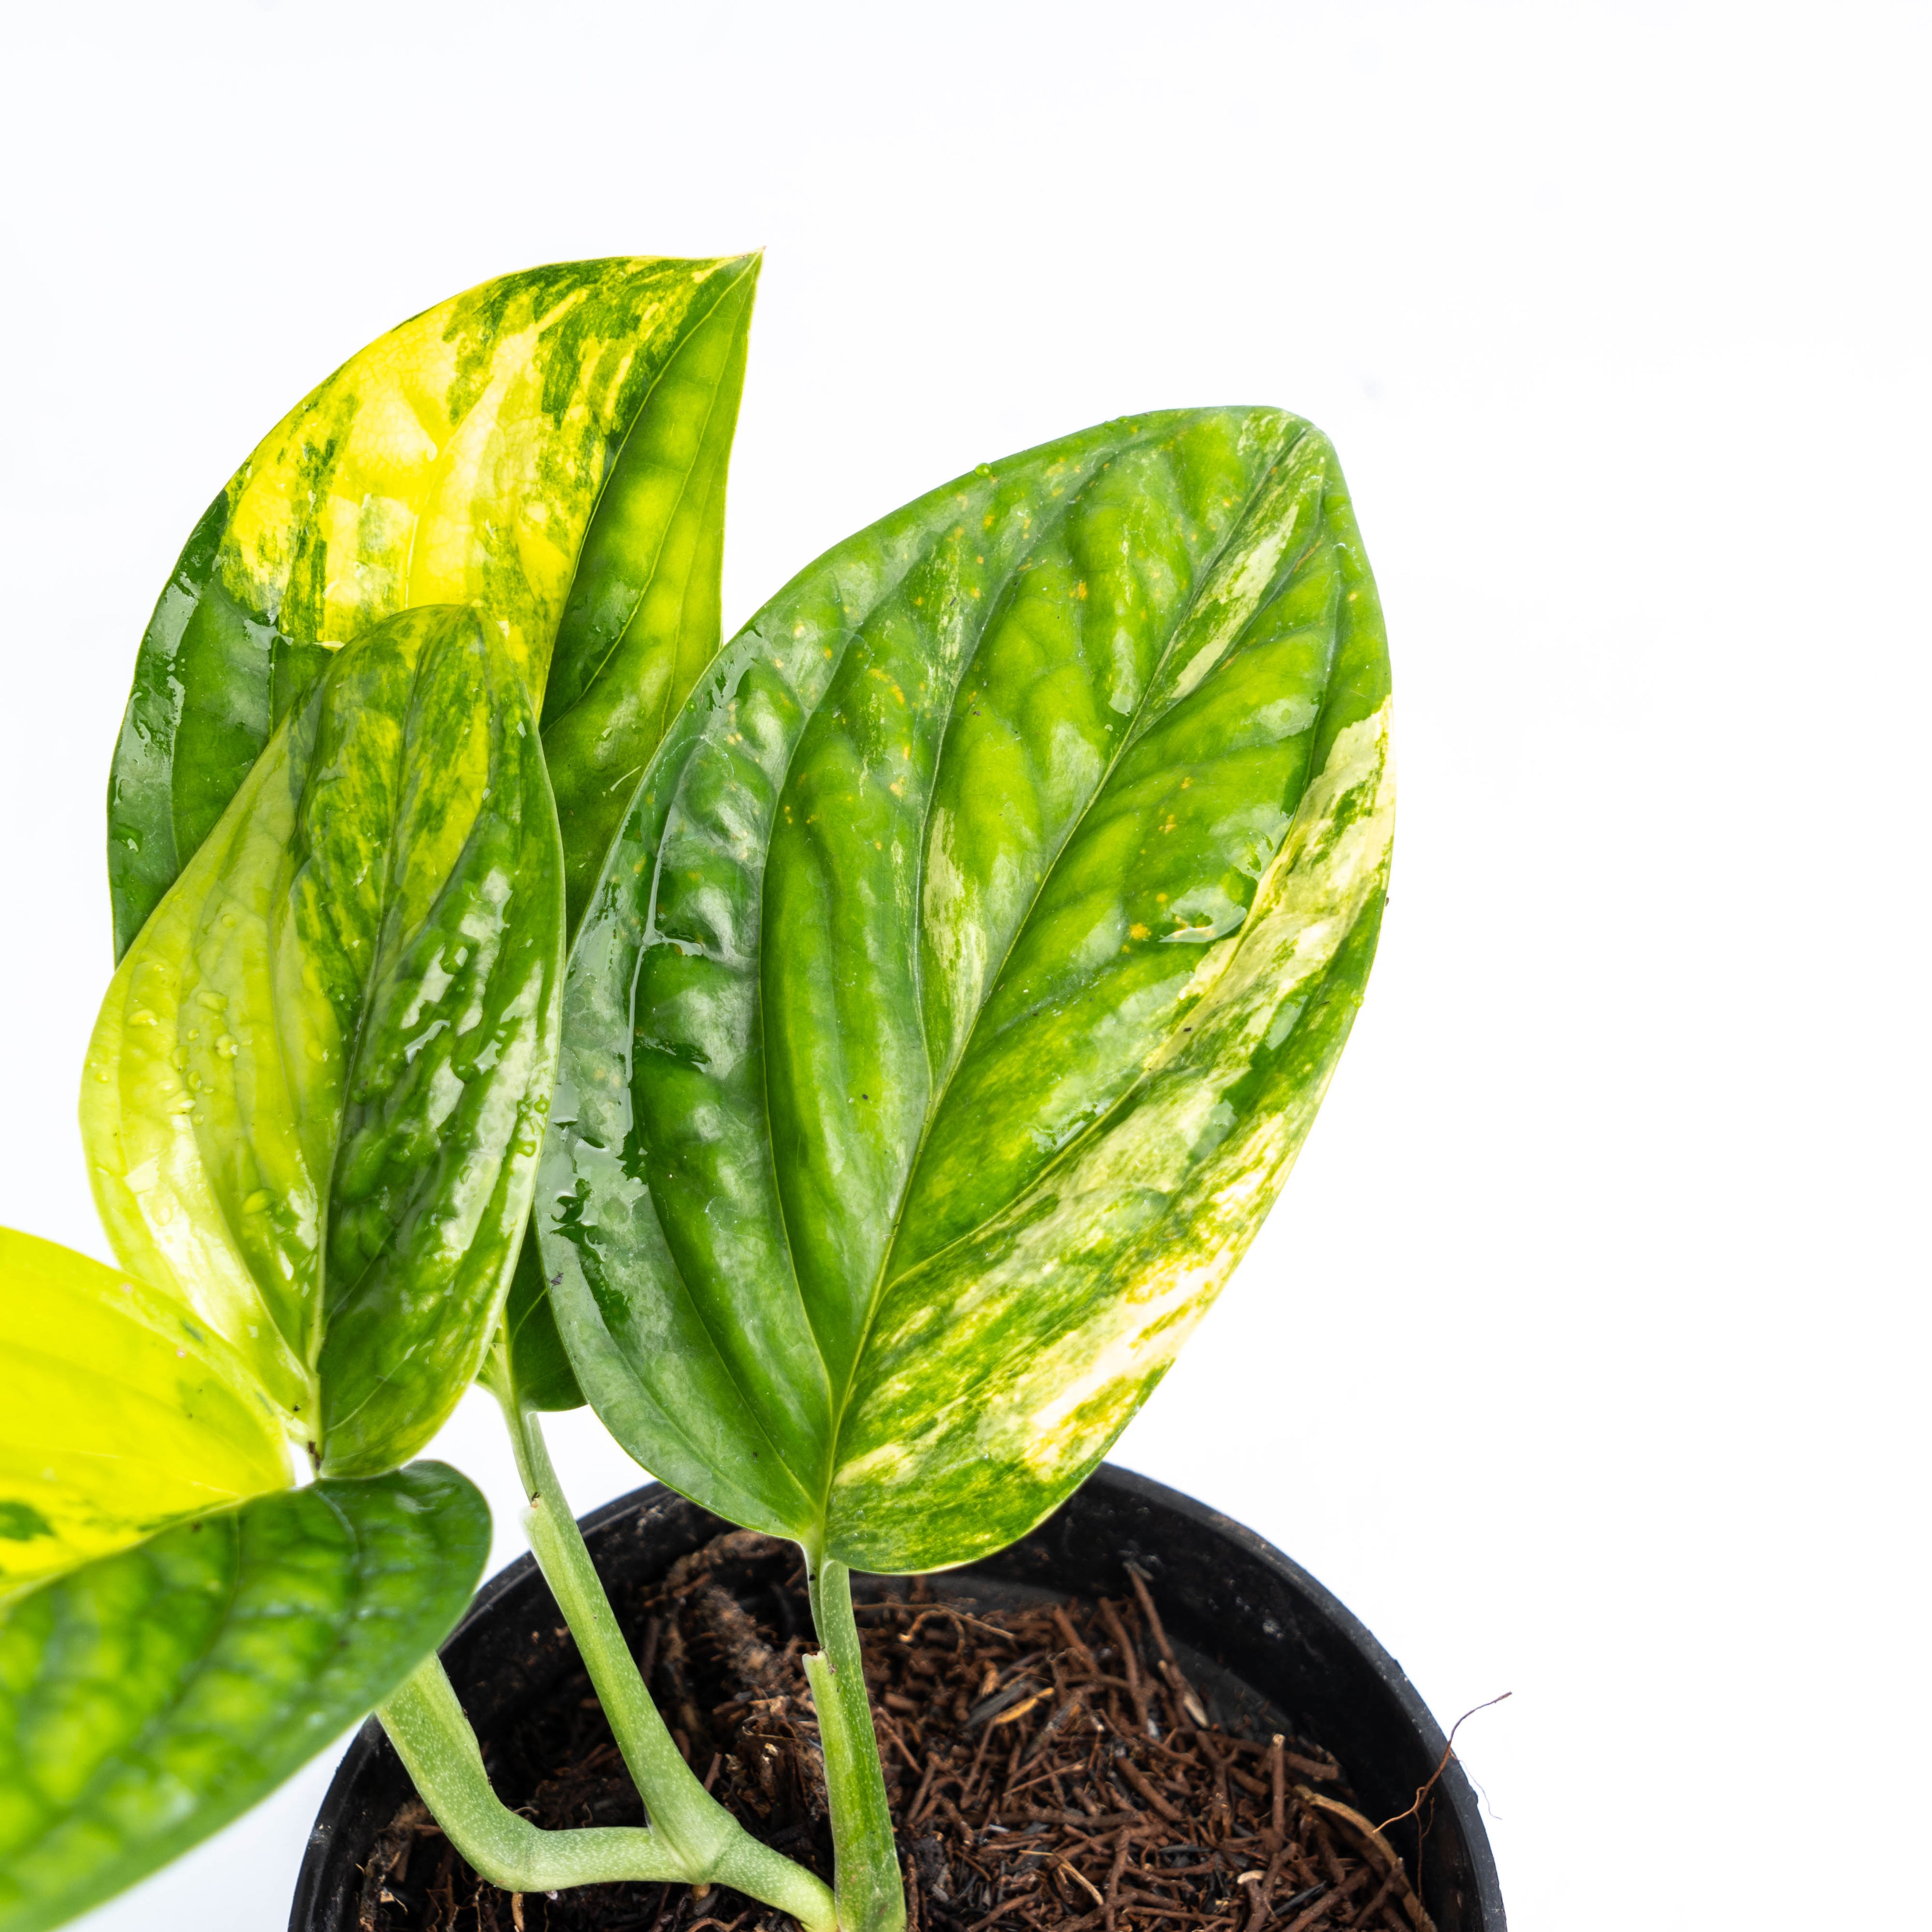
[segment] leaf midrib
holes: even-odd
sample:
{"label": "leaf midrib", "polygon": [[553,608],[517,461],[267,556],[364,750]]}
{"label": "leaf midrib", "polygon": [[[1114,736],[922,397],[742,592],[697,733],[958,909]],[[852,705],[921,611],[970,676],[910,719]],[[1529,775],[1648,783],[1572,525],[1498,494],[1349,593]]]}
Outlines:
{"label": "leaf midrib", "polygon": [[[314,1438],[324,1451],[320,1366],[330,1324],[328,1270],[333,1192],[343,1143],[343,1122],[367,1040],[372,999],[385,956],[383,943],[392,910],[392,892],[395,850],[402,823],[404,785],[410,768],[423,677],[433,653],[449,640],[448,632],[424,644],[412,670],[409,700],[395,764],[395,813],[382,845],[380,908],[368,968],[363,976],[352,1044],[344,1055],[341,1111],[337,1121],[329,1166],[319,1203],[317,1294],[309,1369],[316,1405]],[[431,906],[440,906],[453,879],[479,833],[481,814],[472,821]],[[495,790],[502,737],[492,728],[488,788]],[[344,1290],[345,1296],[358,1288],[377,1260],[386,1258],[387,1250],[370,1262]],[[376,1393],[373,1387],[356,1409],[334,1419],[338,1425],[349,1420]],[[440,607],[418,606],[425,613]]]}
{"label": "leaf midrib", "polygon": [[[1221,542],[1202,565],[1135,708],[1133,717],[1088,798],[1068,824],[1048,863],[1042,867],[1024,913],[1014,922],[997,967],[989,966],[982,985],[995,988],[1019,937],[1027,930],[1040,898],[1072,838],[1107,788],[1118,766],[1142,736],[1148,703],[1159,688],[1170,652],[1224,556],[1246,525],[1268,482],[1310,434],[1310,425],[1303,422],[1250,490],[1240,516],[1232,520]],[[830,1519],[831,1492],[839,1466],[839,1448],[854,1387],[886,1292],[909,1270],[887,1278],[915,1178],[953,1078],[969,1053],[988,1002],[983,998],[958,1048],[932,1090],[921,1130],[906,1168],[850,1368],[836,1401],[826,1465],[826,1490],[820,1503],[820,1537]],[[920,821],[916,904],[922,910],[914,925],[914,982],[922,1039],[927,1046],[922,978],[922,955],[917,940],[923,929],[922,913],[931,814],[948,732],[943,732]],[[1144,436],[1118,446],[1077,493],[1066,501],[1052,528],[1058,531],[1105,468],[1146,439]],[[963,685],[992,626],[1004,610],[1022,572],[1015,568],[999,604],[989,615],[954,692]],[[1048,532],[1043,531],[1028,554],[1034,554]],[[983,1220],[955,1240],[965,1238],[984,1224]],[[1030,776],[1033,763],[1030,749],[1028,753]]]}

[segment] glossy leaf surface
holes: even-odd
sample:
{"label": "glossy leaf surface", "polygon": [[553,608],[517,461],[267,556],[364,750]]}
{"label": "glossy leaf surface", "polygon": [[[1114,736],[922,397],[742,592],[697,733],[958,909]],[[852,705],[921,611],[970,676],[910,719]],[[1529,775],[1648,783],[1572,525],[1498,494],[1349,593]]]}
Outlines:
{"label": "glossy leaf surface", "polygon": [[[597,505],[560,629],[543,710],[543,742],[556,802],[565,860],[568,924],[574,928],[644,769],[718,644],[725,482],[742,388],[757,268],[754,262],[681,339],[638,416]],[[526,1235],[506,1312],[509,1358],[520,1400],[531,1409],[568,1410],[583,1403],[548,1303],[534,1235]]]}
{"label": "glossy leaf surface", "polygon": [[459,1474],[438,1463],[421,1463],[370,1482],[330,1481],[250,1502],[169,1530],[44,1586],[0,1613],[0,1932],[42,1932],[130,1885],[254,1804],[388,1694],[454,1626],[478,1578],[489,1543],[489,1514],[481,1496]]}
{"label": "glossy leaf surface", "polygon": [[396,1465],[429,1439],[476,1370],[503,1305],[524,1226],[554,1063],[562,946],[562,862],[554,807],[522,670],[495,629],[470,610],[428,606],[392,619],[337,655],[315,692],[276,736],[116,972],[96,1027],[83,1084],[82,1127],[98,1205],[117,1253],[130,1270],[172,1292],[232,1344],[318,1448],[328,1473],[367,1475]]}
{"label": "glossy leaf surface", "polygon": [[142,1283],[51,1242],[0,1228],[0,1595],[124,1546],[175,1521],[290,1484],[290,1446],[280,1413],[263,1395],[237,1353],[204,1324]]}
{"label": "glossy leaf surface", "polygon": [[706,311],[681,333],[616,459],[586,537],[558,633],[542,706],[543,739],[557,800],[573,924],[598,875],[645,766],[721,642],[720,596],[727,474],[745,370],[756,268],[755,261],[722,265],[734,274]]}
{"label": "glossy leaf surface", "polygon": [[109,856],[118,958],[216,822],[264,746],[339,645],[404,608],[442,602],[478,604],[541,699],[555,647],[561,691],[550,720],[564,736],[566,836],[594,877],[614,816],[606,796],[647,758],[661,725],[716,648],[723,472],[735,420],[757,263],[622,258],[556,265],[501,278],[431,308],[368,346],[303,400],[250,456],[190,535],[144,636],[110,782]]}
{"label": "glossy leaf surface", "polygon": [[1386,647],[1376,595],[1331,447],[1304,422],[1270,410],[1180,412],[1111,424],[964,476],[828,553],[757,616],[703,682],[647,775],[580,930],[566,991],[564,1052],[537,1208],[554,1303],[580,1382],[607,1424],[646,1467],[721,1513],[875,1571],[956,1564],[1022,1534],[1085,1474],[1156,1382],[1255,1233],[1306,1133],[1358,1004],[1378,929],[1392,826]]}
{"label": "glossy leaf surface", "polygon": [[504,1317],[504,1330],[511,1379],[516,1398],[525,1411],[556,1412],[582,1407],[585,1400],[558,1329],[542,1270],[540,1245],[534,1227],[527,1228],[513,1276]]}

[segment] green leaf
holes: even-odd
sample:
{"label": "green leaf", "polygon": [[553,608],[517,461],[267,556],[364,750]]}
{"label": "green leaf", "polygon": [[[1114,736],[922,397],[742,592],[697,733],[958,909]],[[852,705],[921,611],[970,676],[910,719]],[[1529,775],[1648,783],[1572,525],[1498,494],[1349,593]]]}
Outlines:
{"label": "green leaf", "polygon": [[101,1009],[83,1082],[82,1128],[98,1203],[116,1250],[130,1272],[172,1292],[232,1344],[315,1445],[328,1474],[368,1474],[396,1466],[429,1439],[476,1372],[502,1309],[524,1222],[554,1069],[562,950],[562,860],[549,784],[522,670],[494,626],[463,608],[424,606],[388,620],[336,656],[322,682],[274,737],[121,964]]}
{"label": "green leaf", "polygon": [[488,1507],[466,1480],[440,1463],[423,1462],[370,1482],[332,1481],[246,1503],[171,1529],[46,1585],[13,1605],[0,1619],[0,1932],[43,1932],[118,1892],[215,1831],[266,1795],[395,1688],[454,1626],[478,1578],[490,1540]]}
{"label": "green leaf", "polygon": [[566,988],[564,1051],[536,1208],[554,1304],[580,1382],[608,1426],[655,1473],[724,1515],[874,1571],[953,1564],[1019,1536],[1079,1481],[1153,1388],[1255,1234],[1305,1136],[1362,994],[1384,897],[1393,813],[1385,642],[1376,598],[1331,446],[1298,418],[1258,408],[1173,412],[1113,423],[964,476],[828,553],[758,615],[703,682],[646,775],[582,925]]}
{"label": "green leaf", "polygon": [[301,402],[245,461],[190,537],[143,637],[110,782],[109,854],[118,958],[220,817],[272,733],[310,688],[333,646],[406,608],[449,602],[482,605],[541,698],[555,644],[566,692],[566,836],[594,878],[610,810],[600,801],[654,746],[653,721],[676,704],[716,648],[722,481],[738,401],[757,261],[616,259],[556,265],[501,278],[430,309],[365,348]]}
{"label": "green leaf", "polygon": [[289,1485],[292,1474],[284,1423],[233,1349],[180,1308],[142,1283],[56,1244],[0,1228],[0,1595],[122,1547],[176,1520]]}
{"label": "green leaf", "polygon": [[582,1406],[585,1401],[557,1328],[544,1276],[538,1241],[532,1229],[526,1228],[513,1276],[503,1321],[512,1383],[516,1398],[524,1411],[564,1412]]}

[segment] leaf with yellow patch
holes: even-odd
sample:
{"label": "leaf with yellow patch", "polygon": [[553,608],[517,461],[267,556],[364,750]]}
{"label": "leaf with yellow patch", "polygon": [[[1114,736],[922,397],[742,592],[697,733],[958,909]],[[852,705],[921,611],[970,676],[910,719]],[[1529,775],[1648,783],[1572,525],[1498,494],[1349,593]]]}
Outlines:
{"label": "leaf with yellow patch", "polygon": [[1270,409],[1172,412],[1108,424],[964,476],[827,553],[758,614],[703,681],[650,768],[590,904],[566,980],[563,1053],[536,1210],[553,1301],[580,1383],[618,1438],[652,1471],[718,1512],[862,1569],[916,1570],[964,1562],[1024,1534],[1090,1469],[1171,1361],[1273,1204],[1336,1064],[1372,959],[1393,832],[1387,650],[1375,590],[1332,447],[1305,422]]}
{"label": "leaf with yellow patch", "polygon": [[475,1487],[447,1466],[424,1462],[368,1481],[325,1480],[214,1511],[57,1577],[0,1610],[0,1932],[49,1932],[200,1842],[261,1798],[387,1695],[448,1634],[473,1588],[490,1544],[489,1511]]}
{"label": "leaf with yellow patch", "polygon": [[312,694],[286,721],[124,959],[105,998],[88,1053],[81,1117],[97,1202],[118,1256],[232,1343],[317,1450],[326,1473],[365,1476],[395,1466],[429,1439],[476,1371],[503,1308],[526,1216],[554,1064],[563,945],[562,864],[554,804],[525,680],[495,626],[467,608],[428,605],[393,616],[336,655]]}
{"label": "leaf with yellow patch", "polygon": [[555,265],[503,277],[437,305],[370,344],[303,400],[248,458],[190,536],[144,636],[110,780],[109,856],[118,958],[214,824],[268,739],[339,646],[406,608],[473,603],[487,614],[554,733],[566,844],[574,877],[593,878],[628,790],[690,685],[716,649],[724,478],[741,386],[757,260],[616,259]]}
{"label": "leaf with yellow patch", "polygon": [[280,1413],[262,1391],[237,1352],[174,1301],[136,1280],[56,1244],[0,1228],[0,1596],[122,1548],[175,1521],[286,1486],[291,1480],[290,1446]]}

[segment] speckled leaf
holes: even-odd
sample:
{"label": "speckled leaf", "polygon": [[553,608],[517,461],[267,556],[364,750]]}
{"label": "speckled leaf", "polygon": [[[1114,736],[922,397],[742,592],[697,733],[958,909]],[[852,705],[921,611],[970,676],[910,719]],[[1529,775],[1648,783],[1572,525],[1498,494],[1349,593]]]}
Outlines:
{"label": "speckled leaf", "polygon": [[557,688],[545,721],[559,733],[566,842],[577,872],[594,878],[622,799],[674,706],[716,648],[723,476],[736,412],[757,262],[621,258],[556,265],[501,278],[430,309],[365,348],[298,405],[244,463],[190,537],[143,638],[110,782],[109,856],[118,958],[215,823],[265,744],[339,644],[406,608],[447,602],[479,604],[541,698],[555,649]]}
{"label": "speckled leaf", "polygon": [[1360,998],[1384,896],[1393,814],[1385,644],[1376,596],[1331,446],[1305,423],[1271,410],[1160,414],[1108,424],[964,476],[827,554],[760,613],[701,683],[648,773],[583,923],[566,988],[564,1053],[536,1207],[554,1303],[580,1382],[605,1421],[647,1468],[722,1514],[876,1570],[962,1562],[1022,1534],[1084,1475],[1155,1384],[1256,1232],[1304,1137]]}
{"label": "speckled leaf", "polygon": [[502,1307],[521,1235],[554,1063],[562,948],[562,862],[553,802],[522,671],[493,626],[463,608],[424,606],[390,620],[338,654],[314,693],[279,731],[117,970],[95,1028],[83,1085],[82,1126],[98,1203],[116,1252],[132,1273],[173,1293],[234,1346],[318,1448],[328,1473],[366,1475],[395,1466],[428,1440],[476,1370]]}
{"label": "speckled leaf", "polygon": [[174,1521],[290,1484],[290,1445],[280,1412],[266,1398],[236,1351],[177,1305],[130,1277],[50,1242],[0,1228],[0,1596],[122,1547]]}
{"label": "speckled leaf", "polygon": [[44,1932],[130,1885],[254,1804],[389,1693],[450,1630],[472,1591],[489,1546],[489,1514],[480,1494],[454,1470],[425,1462],[370,1482],[330,1481],[244,1504],[169,1530],[44,1586],[0,1613],[0,1932]]}

